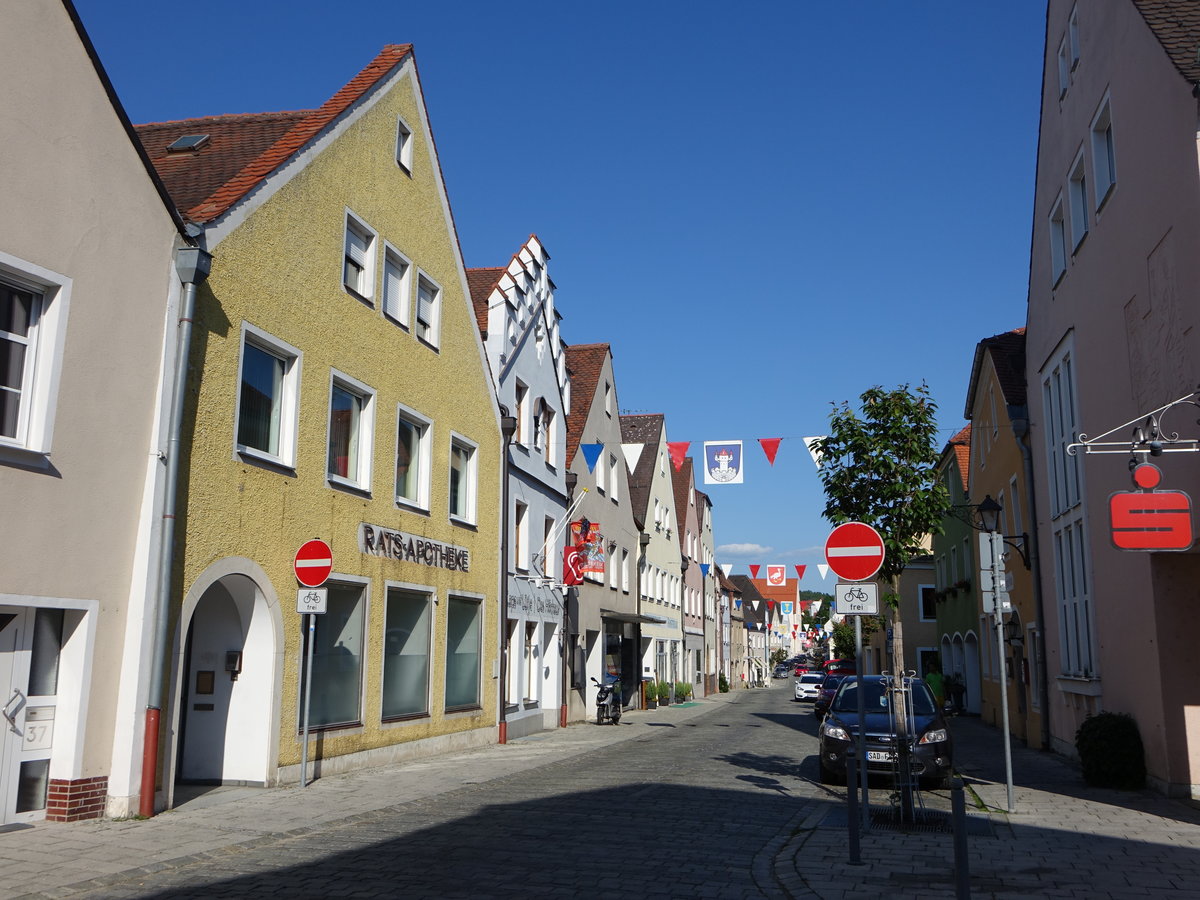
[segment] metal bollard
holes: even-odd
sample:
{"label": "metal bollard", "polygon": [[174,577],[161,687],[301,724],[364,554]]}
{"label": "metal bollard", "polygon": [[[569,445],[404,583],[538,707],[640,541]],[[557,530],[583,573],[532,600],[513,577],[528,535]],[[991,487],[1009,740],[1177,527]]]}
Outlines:
{"label": "metal bollard", "polygon": [[853,752],[847,752],[846,759],[847,811],[849,838],[849,865],[861,865],[860,836],[860,826],[858,806],[857,762]]}
{"label": "metal bollard", "polygon": [[952,816],[954,855],[955,891],[956,899],[970,898],[970,881],[968,855],[964,788],[962,778],[952,777],[951,784]]}

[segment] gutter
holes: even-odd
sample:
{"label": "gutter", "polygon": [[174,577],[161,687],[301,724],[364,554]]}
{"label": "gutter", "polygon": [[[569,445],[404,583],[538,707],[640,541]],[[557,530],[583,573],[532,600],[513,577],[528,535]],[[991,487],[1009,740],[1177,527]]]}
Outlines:
{"label": "gutter", "polygon": [[161,456],[166,464],[166,478],[162,508],[162,528],[158,572],[158,589],[153,601],[155,622],[144,728],[139,814],[148,818],[154,816],[159,750],[161,701],[163,693],[166,650],[169,634],[171,581],[174,550],[174,531],[179,471],[180,441],[197,285],[206,281],[213,257],[205,250],[192,246],[176,251],[175,266],[184,288],[178,328],[175,366],[171,388],[171,402],[167,449]]}

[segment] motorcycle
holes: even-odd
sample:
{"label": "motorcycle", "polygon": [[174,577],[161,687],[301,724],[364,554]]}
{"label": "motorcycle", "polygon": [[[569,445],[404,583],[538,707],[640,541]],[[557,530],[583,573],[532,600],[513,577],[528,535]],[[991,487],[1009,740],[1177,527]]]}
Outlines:
{"label": "motorcycle", "polygon": [[602,725],[606,720],[615,725],[619,724],[622,710],[621,705],[616,689],[619,683],[615,681],[607,684],[602,684],[593,676],[591,680],[597,687],[597,704],[596,725]]}

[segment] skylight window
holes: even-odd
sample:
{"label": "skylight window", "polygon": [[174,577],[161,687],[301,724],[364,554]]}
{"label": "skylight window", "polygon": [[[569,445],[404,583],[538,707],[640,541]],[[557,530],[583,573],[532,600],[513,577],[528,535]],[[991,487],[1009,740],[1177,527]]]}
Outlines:
{"label": "skylight window", "polygon": [[167,147],[167,152],[178,152],[197,151],[210,140],[210,135],[206,134],[194,134],[190,135],[184,135],[178,138]]}

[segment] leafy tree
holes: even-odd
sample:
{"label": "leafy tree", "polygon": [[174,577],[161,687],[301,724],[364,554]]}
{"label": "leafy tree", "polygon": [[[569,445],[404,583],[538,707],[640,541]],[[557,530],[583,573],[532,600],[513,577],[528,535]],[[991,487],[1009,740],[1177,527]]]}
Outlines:
{"label": "leafy tree", "polygon": [[[941,531],[941,521],[949,509],[949,495],[936,473],[938,459],[936,407],[925,384],[913,391],[905,384],[891,391],[875,385],[861,395],[861,416],[844,403],[831,412],[829,435],[812,443],[821,457],[819,472],[827,498],[823,516],[835,525],[858,520],[874,527],[884,540],[885,554],[878,578],[889,586],[889,593],[899,595],[898,578],[914,557],[928,554],[921,542],[928,536]],[[893,670],[900,677],[903,665],[902,631],[897,610],[891,609],[895,649]]]}
{"label": "leafy tree", "polygon": [[[848,616],[840,622],[835,623],[832,634],[834,658],[851,659],[855,658],[856,648],[856,638],[854,626]],[[862,616],[862,633],[864,641],[883,627],[883,621],[881,617],[871,616]]]}
{"label": "leafy tree", "polygon": [[[899,597],[899,576],[914,557],[926,555],[922,542],[927,536],[939,532],[950,503],[947,489],[937,476],[938,453],[936,407],[925,384],[913,391],[906,384],[890,391],[876,385],[861,394],[861,412],[853,411],[847,403],[835,406],[830,416],[830,434],[810,445],[821,457],[819,473],[826,495],[825,518],[835,525],[858,520],[874,527],[883,539],[886,554],[877,579],[887,584],[889,593]],[[899,680],[903,675],[903,635],[898,603],[886,603],[893,632],[893,673]],[[894,703],[895,730],[899,738],[901,771],[908,766],[903,703]],[[902,812],[911,819],[912,799],[909,791],[902,791]]]}

